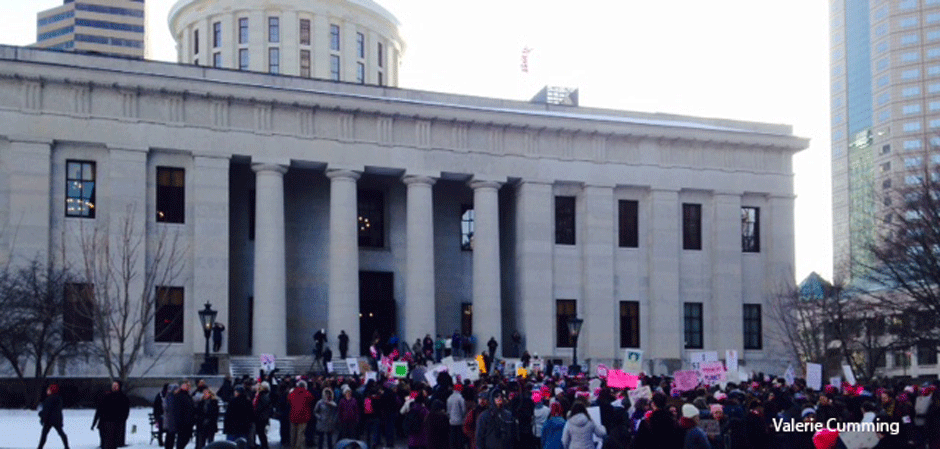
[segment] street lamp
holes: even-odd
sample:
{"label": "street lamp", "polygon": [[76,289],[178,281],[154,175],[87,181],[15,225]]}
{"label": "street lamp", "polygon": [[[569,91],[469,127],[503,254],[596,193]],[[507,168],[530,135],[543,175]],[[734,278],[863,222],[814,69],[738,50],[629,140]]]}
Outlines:
{"label": "street lamp", "polygon": [[218,312],[212,309],[211,305],[208,301],[203,310],[197,311],[203,328],[206,342],[205,349],[205,356],[203,364],[200,370],[199,374],[215,374],[217,370],[212,367],[210,363],[209,352],[209,340]]}
{"label": "street lamp", "polygon": [[569,332],[573,345],[573,363],[572,367],[574,372],[571,374],[578,374],[580,371],[577,359],[577,353],[578,339],[584,320],[576,317],[577,316],[573,316],[568,319],[567,324]]}

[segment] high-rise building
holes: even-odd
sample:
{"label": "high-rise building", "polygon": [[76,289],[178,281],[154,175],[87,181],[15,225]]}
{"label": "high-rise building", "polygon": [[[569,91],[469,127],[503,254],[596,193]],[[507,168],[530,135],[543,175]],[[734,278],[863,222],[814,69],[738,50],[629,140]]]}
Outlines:
{"label": "high-rise building", "polygon": [[872,241],[877,223],[891,220],[889,191],[917,181],[924,164],[940,164],[940,156],[936,150],[940,128],[940,0],[831,0],[830,5],[831,33],[831,98],[834,271],[836,280],[857,277],[867,260],[866,246]]}
{"label": "high-rise building", "polygon": [[65,0],[63,5],[40,12],[37,17],[37,40],[34,47],[82,52],[89,52],[117,56],[141,58],[145,57],[145,13],[144,0]]}
{"label": "high-rise building", "polygon": [[399,33],[399,22],[389,11],[371,0],[291,0],[274,3],[262,0],[179,0],[170,11],[169,20],[171,31],[177,43],[178,62],[212,67],[244,70],[383,86],[397,86],[399,65],[405,44]]}

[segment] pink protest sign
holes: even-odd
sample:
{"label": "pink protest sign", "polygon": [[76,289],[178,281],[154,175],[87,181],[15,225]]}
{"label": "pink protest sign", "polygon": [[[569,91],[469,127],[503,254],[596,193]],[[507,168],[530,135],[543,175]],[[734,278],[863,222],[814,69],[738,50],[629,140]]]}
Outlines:
{"label": "pink protest sign", "polygon": [[609,369],[608,368],[605,364],[598,364],[596,367],[596,372],[598,377],[607,377]]}
{"label": "pink protest sign", "polygon": [[608,386],[615,388],[624,388],[633,389],[637,388],[638,380],[638,376],[633,374],[627,373],[617,369],[610,369],[608,372],[608,377],[607,382]]}
{"label": "pink protest sign", "polygon": [[698,373],[694,370],[687,370],[683,371],[676,371],[674,374],[674,382],[675,386],[672,388],[678,391],[690,391],[695,389],[698,384]]}
{"label": "pink protest sign", "polygon": [[708,362],[702,363],[700,369],[704,383],[713,385],[725,381],[725,370],[723,364],[720,362]]}

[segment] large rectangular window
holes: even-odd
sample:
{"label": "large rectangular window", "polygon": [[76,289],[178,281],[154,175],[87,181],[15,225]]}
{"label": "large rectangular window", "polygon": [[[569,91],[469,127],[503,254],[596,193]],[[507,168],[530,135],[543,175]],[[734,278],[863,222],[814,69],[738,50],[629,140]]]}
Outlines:
{"label": "large rectangular window", "polygon": [[759,213],[760,209],[756,207],[741,207],[742,239],[742,252],[760,252],[760,226]]}
{"label": "large rectangular window", "polygon": [[249,26],[248,18],[239,18],[238,23],[239,28],[238,43],[241,44],[248,44],[249,38],[249,30],[248,26]]}
{"label": "large rectangular window", "polygon": [[357,47],[356,49],[358,58],[365,58],[365,38],[363,33],[357,33]]}
{"label": "large rectangular window", "polygon": [[182,287],[156,287],[154,339],[157,342],[183,342],[183,326],[184,318],[183,314],[184,306],[184,291]]}
{"label": "large rectangular window", "polygon": [[620,348],[640,348],[640,335],[639,328],[640,324],[639,309],[639,301],[620,301]]}
{"label": "large rectangular window", "polygon": [[222,26],[221,22],[213,22],[213,48],[218,48],[221,46],[222,34]]}
{"label": "large rectangular window", "polygon": [[300,19],[299,25],[300,31],[300,45],[310,45],[311,41],[311,31],[310,25],[311,23],[309,19]]}
{"label": "large rectangular window", "polygon": [[576,244],[576,197],[570,196],[555,196],[555,244],[573,245]]}
{"label": "large rectangular window", "polygon": [[639,243],[638,216],[638,201],[632,200],[619,200],[618,204],[619,230],[619,247],[633,248],[637,248]]}
{"label": "large rectangular window", "polygon": [[95,195],[96,163],[89,161],[68,160],[66,163],[66,196],[65,215],[71,217],[95,218]]}
{"label": "large rectangular window", "polygon": [[334,24],[330,24],[330,49],[334,51],[340,51],[340,27]]}
{"label": "large rectangular window", "polygon": [[300,76],[305,77],[311,77],[311,54],[310,50],[300,50]]}
{"label": "large rectangular window", "polygon": [[927,343],[917,344],[917,355],[918,365],[936,365],[938,360],[937,353],[937,349],[935,345]]}
{"label": "large rectangular window", "polygon": [[567,323],[569,319],[577,316],[576,304],[576,300],[570,299],[560,299],[556,301],[556,347],[573,347],[573,340],[568,329]]}
{"label": "large rectangular window", "polygon": [[268,42],[273,43],[278,43],[280,34],[279,31],[279,17],[268,17]]}
{"label": "large rectangular window", "polygon": [[360,247],[383,248],[385,244],[384,239],[384,215],[385,211],[384,196],[381,191],[369,190],[361,190],[357,192],[358,206],[358,242]]}
{"label": "large rectangular window", "polygon": [[217,52],[213,53],[213,67],[217,68],[221,68],[222,66],[222,57],[221,52]]}
{"label": "large rectangular window", "polygon": [[92,284],[74,283],[65,284],[64,295],[64,306],[63,317],[64,333],[63,338],[67,341],[93,341],[94,313],[93,288]]}
{"label": "large rectangular window", "polygon": [[197,56],[198,56],[199,50],[199,30],[197,29],[193,31],[193,54]]}
{"label": "large rectangular window", "polygon": [[365,84],[365,67],[363,63],[359,62],[358,64],[357,62],[357,82],[361,84]]}
{"label": "large rectangular window", "polygon": [[743,304],[744,349],[757,350],[762,349],[762,325],[761,304]]}
{"label": "large rectangular window", "polygon": [[702,250],[702,215],[701,204],[697,204],[683,203],[682,207],[683,215],[683,250]]}
{"label": "large rectangular window", "polygon": [[280,64],[279,59],[279,48],[275,47],[271,47],[269,50],[269,74],[279,74],[279,68]]}
{"label": "large rectangular window", "polygon": [[239,49],[239,70],[248,70],[249,66],[249,52],[247,48]]}
{"label": "large rectangular window", "polygon": [[688,302],[684,304],[684,325],[685,349],[701,349],[704,347],[703,342],[703,304]]}
{"label": "large rectangular window", "polygon": [[461,249],[465,251],[473,251],[474,220],[474,210],[472,205],[461,205]]}
{"label": "large rectangular window", "polygon": [[340,81],[340,57],[337,55],[330,55],[330,63],[331,79],[335,81]]}
{"label": "large rectangular window", "polygon": [[157,167],[156,206],[156,221],[168,223],[184,223],[185,213],[185,170],[182,168],[164,167]]}

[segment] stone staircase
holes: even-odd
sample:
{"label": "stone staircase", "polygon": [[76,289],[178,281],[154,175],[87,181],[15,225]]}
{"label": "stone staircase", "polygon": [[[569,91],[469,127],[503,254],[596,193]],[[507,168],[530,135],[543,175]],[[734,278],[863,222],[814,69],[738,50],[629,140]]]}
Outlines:
{"label": "stone staircase", "polygon": [[[310,371],[323,371],[319,362],[315,363],[312,356],[291,356],[291,357],[276,358],[276,367],[279,373],[286,374],[304,374]],[[261,362],[259,356],[231,356],[229,366],[229,373],[234,377],[239,377],[246,375],[253,377],[258,376],[261,366]]]}

